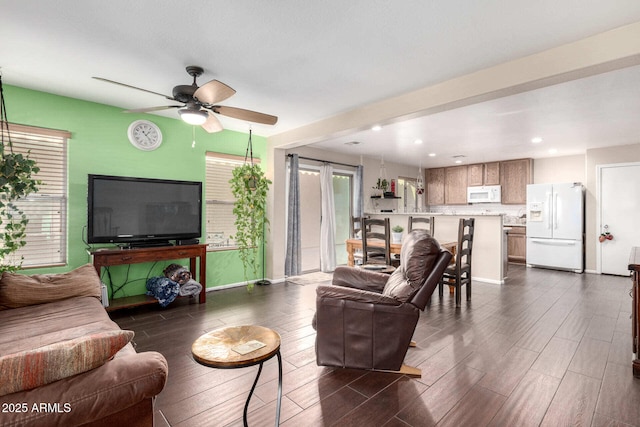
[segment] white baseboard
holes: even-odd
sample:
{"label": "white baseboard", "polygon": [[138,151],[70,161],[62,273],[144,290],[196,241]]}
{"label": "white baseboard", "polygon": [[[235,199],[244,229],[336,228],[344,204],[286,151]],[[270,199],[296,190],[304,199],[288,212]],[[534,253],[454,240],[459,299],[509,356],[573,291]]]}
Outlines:
{"label": "white baseboard", "polygon": [[[239,287],[245,287],[250,282],[235,282],[237,283],[233,283],[219,286],[209,287],[206,288],[206,292],[211,292],[221,290],[234,288]],[[273,284],[282,283],[286,280],[283,278],[284,279],[273,280],[267,279]]]}
{"label": "white baseboard", "polygon": [[472,281],[475,282],[481,282],[486,283],[495,284],[499,285],[504,284],[504,280],[487,279],[483,278],[475,277],[472,276]]}

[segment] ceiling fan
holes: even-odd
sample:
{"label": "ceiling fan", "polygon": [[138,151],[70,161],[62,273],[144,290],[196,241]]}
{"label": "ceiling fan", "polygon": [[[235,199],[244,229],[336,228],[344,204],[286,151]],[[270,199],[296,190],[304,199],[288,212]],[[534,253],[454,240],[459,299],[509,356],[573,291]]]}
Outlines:
{"label": "ceiling fan", "polygon": [[218,105],[218,103],[234,95],[236,91],[222,82],[214,79],[199,87],[196,83],[196,78],[204,72],[203,68],[196,66],[186,66],[187,73],[193,77],[193,83],[189,85],[179,85],[174,87],[172,92],[173,96],[170,96],[122,83],[99,77],[92,77],[98,80],[162,96],[169,100],[179,102],[183,105],[170,105],[135,109],[125,110],[126,113],[143,113],[177,108],[182,120],[193,125],[201,125],[207,132],[212,133],[224,130],[215,114],[221,115],[257,123],[273,125],[277,122],[278,117],[245,109]]}

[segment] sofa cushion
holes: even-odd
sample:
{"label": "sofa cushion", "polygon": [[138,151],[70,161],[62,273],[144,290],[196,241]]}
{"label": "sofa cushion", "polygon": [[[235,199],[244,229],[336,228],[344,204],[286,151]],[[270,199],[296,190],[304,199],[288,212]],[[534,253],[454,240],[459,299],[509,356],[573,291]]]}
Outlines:
{"label": "sofa cushion", "polygon": [[437,240],[431,236],[426,230],[414,230],[405,237],[402,244],[400,266],[392,273],[383,290],[383,295],[389,296],[403,302],[409,301],[422,285],[428,276],[440,252],[440,246]]}
{"label": "sofa cushion", "polygon": [[24,390],[29,390],[65,378],[97,368],[113,357],[117,352],[130,342],[134,335],[134,331],[114,330],[95,333],[33,349],[11,354],[0,356],[0,370],[3,374],[3,379],[0,385],[0,396]]}
{"label": "sofa cushion", "polygon": [[52,302],[76,296],[89,296],[101,299],[101,284],[100,279],[93,265],[87,264],[67,273],[53,274],[27,275],[4,272],[0,281],[0,310]]}
{"label": "sofa cushion", "polygon": [[105,331],[110,331],[122,329],[111,320],[101,303],[95,297],[75,297],[46,304],[41,304],[8,310],[0,311],[0,355],[11,354],[81,337],[90,334]]}

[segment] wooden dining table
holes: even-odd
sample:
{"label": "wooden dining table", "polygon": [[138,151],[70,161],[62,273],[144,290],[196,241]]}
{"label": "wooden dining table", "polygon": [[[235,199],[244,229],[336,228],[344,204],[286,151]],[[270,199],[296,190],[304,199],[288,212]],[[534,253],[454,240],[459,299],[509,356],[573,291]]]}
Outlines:
{"label": "wooden dining table", "polygon": [[[348,255],[348,266],[355,266],[354,253],[358,250],[362,250],[362,239],[355,238],[351,238],[346,240],[346,248]],[[448,249],[455,257],[456,252],[457,242],[440,242],[441,247]],[[401,243],[391,243],[390,246],[391,254],[400,254],[402,245]],[[373,240],[373,241],[368,242],[368,246],[375,247],[384,247],[384,242],[380,241]]]}

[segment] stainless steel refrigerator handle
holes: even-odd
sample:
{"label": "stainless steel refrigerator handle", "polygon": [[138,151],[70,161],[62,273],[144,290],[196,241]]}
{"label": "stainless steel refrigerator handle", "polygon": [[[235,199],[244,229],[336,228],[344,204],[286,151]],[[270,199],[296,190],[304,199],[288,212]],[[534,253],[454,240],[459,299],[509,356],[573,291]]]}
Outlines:
{"label": "stainless steel refrigerator handle", "polygon": [[547,222],[547,229],[551,229],[552,217],[551,219],[552,203],[552,195],[551,193],[547,193],[547,199],[548,197],[547,206],[547,212],[546,216]]}
{"label": "stainless steel refrigerator handle", "polygon": [[553,207],[554,223],[554,229],[557,229],[558,227],[558,217],[557,213],[558,209],[558,193],[554,193],[554,203]]}
{"label": "stainless steel refrigerator handle", "polygon": [[564,240],[544,239],[532,238],[531,237],[530,242],[534,243],[538,243],[547,245],[562,246],[573,246],[577,244],[577,242],[572,240]]}

